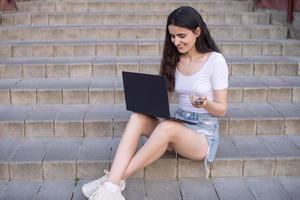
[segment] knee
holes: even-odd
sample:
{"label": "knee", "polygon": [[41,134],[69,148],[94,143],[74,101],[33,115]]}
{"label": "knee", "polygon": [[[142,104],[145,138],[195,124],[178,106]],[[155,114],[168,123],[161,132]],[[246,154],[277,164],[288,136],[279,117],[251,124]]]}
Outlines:
{"label": "knee", "polygon": [[157,132],[167,136],[170,138],[170,142],[172,139],[171,139],[175,134],[176,130],[178,130],[178,123],[176,122],[170,121],[166,120],[168,121],[164,121],[160,123],[157,127],[158,131]]}
{"label": "knee", "polygon": [[130,121],[134,121],[136,123],[142,123],[147,121],[148,119],[149,121],[149,117],[143,114],[139,113],[132,113],[129,119]]}
{"label": "knee", "polygon": [[141,135],[148,136],[152,131],[154,127],[153,127],[155,123],[155,119],[143,114],[137,113],[132,113],[129,119],[128,123],[132,126],[139,130],[139,132]]}

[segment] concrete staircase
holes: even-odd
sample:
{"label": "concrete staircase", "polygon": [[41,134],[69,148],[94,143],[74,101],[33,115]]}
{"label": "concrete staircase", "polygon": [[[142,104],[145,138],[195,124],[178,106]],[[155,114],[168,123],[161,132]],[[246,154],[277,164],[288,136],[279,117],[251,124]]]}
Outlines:
{"label": "concrete staircase", "polygon": [[[146,1],[130,0],[42,1],[18,2],[19,11],[15,13],[1,13],[0,40],[0,200],[31,199],[84,199],[80,190],[82,184],[103,174],[103,170],[109,168],[130,112],[126,111],[124,103],[124,93],[120,73],[125,70],[157,74],[159,70],[160,59],[165,31],[165,21],[169,12],[182,5],[191,5],[200,11],[217,43],[227,59],[230,74],[229,99],[229,108],[226,116],[221,118],[221,140],[215,162],[211,166],[211,178],[205,179],[205,170],[203,162],[196,162],[168,153],[144,170],[138,172],[129,180],[124,194],[128,200],[171,200],[212,199],[221,200],[230,199],[299,200],[300,193],[300,41],[287,39],[287,27],[270,24],[270,16],[266,13],[254,11],[253,1],[219,0],[165,0]],[[175,108],[179,98],[174,94],[171,100],[171,109]],[[141,138],[140,145],[144,144],[147,139]]]}

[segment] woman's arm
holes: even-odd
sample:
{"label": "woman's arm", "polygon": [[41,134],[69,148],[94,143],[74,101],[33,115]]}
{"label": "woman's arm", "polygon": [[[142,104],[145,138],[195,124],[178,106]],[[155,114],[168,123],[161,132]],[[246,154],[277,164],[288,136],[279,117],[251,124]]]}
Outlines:
{"label": "woman's arm", "polygon": [[227,87],[226,89],[216,90],[214,90],[214,101],[204,100],[203,104],[202,105],[195,103],[192,102],[193,106],[198,108],[202,108],[206,109],[209,113],[215,116],[223,116],[226,114],[227,108]]}

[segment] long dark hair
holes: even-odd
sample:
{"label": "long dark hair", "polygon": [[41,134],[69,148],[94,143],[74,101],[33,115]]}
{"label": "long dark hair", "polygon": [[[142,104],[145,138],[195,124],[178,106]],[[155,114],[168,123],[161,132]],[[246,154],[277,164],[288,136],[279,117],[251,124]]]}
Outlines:
{"label": "long dark hair", "polygon": [[171,36],[168,30],[168,25],[174,25],[192,30],[194,32],[199,26],[201,30],[200,36],[196,40],[195,46],[197,51],[201,53],[206,53],[215,51],[216,52],[221,52],[217,46],[212,38],[208,29],[206,25],[198,11],[191,7],[187,6],[183,6],[174,10],[168,17],[167,21],[165,39],[162,59],[160,69],[160,74],[166,76],[168,80],[168,87],[169,91],[173,91],[175,87],[175,75],[176,67],[180,59],[180,54],[177,49],[175,45],[171,42]]}

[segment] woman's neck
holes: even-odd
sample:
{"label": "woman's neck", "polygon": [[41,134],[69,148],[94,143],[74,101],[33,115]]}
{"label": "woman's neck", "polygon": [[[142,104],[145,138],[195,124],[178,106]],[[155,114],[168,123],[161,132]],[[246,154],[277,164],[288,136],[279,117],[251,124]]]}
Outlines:
{"label": "woman's neck", "polygon": [[182,55],[182,58],[186,59],[188,62],[192,62],[200,60],[204,58],[205,57],[205,53],[200,53],[195,50],[193,51],[194,50],[190,50],[190,51]]}

